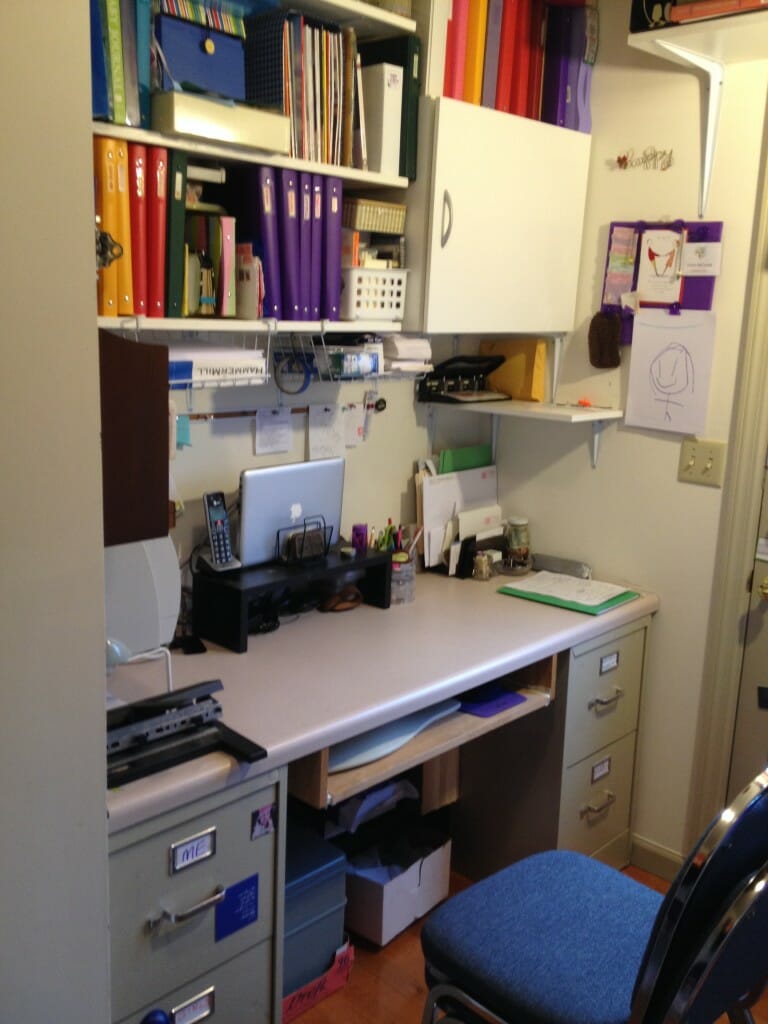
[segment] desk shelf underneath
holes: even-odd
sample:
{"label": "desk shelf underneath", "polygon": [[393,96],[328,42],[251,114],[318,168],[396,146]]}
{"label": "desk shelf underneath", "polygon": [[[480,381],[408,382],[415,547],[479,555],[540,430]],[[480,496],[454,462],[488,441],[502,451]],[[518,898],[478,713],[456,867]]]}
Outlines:
{"label": "desk shelf underneath", "polygon": [[456,801],[459,794],[458,764],[460,746],[549,705],[555,694],[557,659],[554,655],[503,678],[504,684],[526,696],[525,702],[487,718],[459,712],[450,715],[434,723],[391,754],[359,767],[335,773],[328,773],[329,749],[325,748],[289,765],[289,793],[317,810],[330,807],[418,766],[422,766],[422,814]]}

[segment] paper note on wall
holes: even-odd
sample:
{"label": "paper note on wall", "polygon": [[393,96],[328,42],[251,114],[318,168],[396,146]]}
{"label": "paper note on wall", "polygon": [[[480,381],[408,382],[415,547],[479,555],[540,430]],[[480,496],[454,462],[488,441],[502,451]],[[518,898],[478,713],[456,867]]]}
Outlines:
{"label": "paper note on wall", "polygon": [[308,410],[309,430],[309,456],[310,460],[343,456],[345,451],[345,431],[343,414],[340,406],[310,405]]}
{"label": "paper note on wall", "polygon": [[260,455],[287,452],[291,450],[291,408],[259,409],[256,416],[255,454]]}
{"label": "paper note on wall", "polygon": [[644,309],[635,316],[629,378],[628,397],[625,419],[626,425],[687,434],[699,434],[705,431],[714,345],[715,323],[714,313],[707,311],[682,311],[676,316],[664,310]]}

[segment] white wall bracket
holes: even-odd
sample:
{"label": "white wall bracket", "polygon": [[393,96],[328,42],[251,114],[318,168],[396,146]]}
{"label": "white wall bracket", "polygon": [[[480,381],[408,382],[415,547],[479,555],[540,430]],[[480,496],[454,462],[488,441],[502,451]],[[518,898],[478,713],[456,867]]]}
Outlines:
{"label": "white wall bracket", "polygon": [[703,128],[703,145],[698,214],[703,218],[706,210],[712,170],[724,79],[724,65],[718,61],[664,39],[656,39],[656,45],[677,62],[693,66],[704,74],[701,83],[707,97],[706,119]]}

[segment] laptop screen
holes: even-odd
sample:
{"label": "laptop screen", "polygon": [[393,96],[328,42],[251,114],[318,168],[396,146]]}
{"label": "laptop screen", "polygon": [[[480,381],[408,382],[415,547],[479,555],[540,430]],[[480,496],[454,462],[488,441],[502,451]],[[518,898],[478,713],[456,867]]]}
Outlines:
{"label": "laptop screen", "polygon": [[239,559],[244,566],[260,565],[278,558],[278,538],[282,542],[293,532],[300,532],[323,524],[330,532],[330,543],[335,544],[339,541],[345,463],[342,457],[243,470],[240,477]]}

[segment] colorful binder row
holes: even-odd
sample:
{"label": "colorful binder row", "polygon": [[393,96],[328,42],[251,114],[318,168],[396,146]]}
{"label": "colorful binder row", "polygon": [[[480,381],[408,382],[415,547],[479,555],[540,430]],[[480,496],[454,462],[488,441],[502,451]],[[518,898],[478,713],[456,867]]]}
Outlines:
{"label": "colorful binder row", "polygon": [[242,240],[250,242],[263,261],[265,293],[263,315],[278,320],[317,321],[321,319],[336,320],[340,319],[341,271],[342,184],[338,177],[260,166],[243,169],[240,192],[250,200],[242,221]]}
{"label": "colorful binder row", "polygon": [[242,223],[234,214],[208,210],[204,212],[187,206],[187,156],[185,152],[98,136],[94,140],[95,210],[101,230],[110,236],[112,248],[122,253],[98,271],[98,314],[103,316],[194,317],[215,316],[311,321],[340,319],[341,275],[342,182],[339,178],[263,166],[243,168],[238,188],[233,191],[233,209],[242,215]]}
{"label": "colorful binder row", "polygon": [[107,232],[121,254],[98,272],[98,314],[104,316],[175,317],[205,315],[236,316],[235,219],[224,214],[195,214],[187,211],[187,154],[181,151],[99,136],[94,139],[95,210],[101,231]]}
{"label": "colorful binder row", "polygon": [[589,99],[591,66],[595,59],[597,40],[597,8],[588,0],[565,0],[561,3],[549,3],[544,0],[452,0],[451,16],[448,22],[443,92],[446,96],[514,114],[582,130],[589,131]]}

